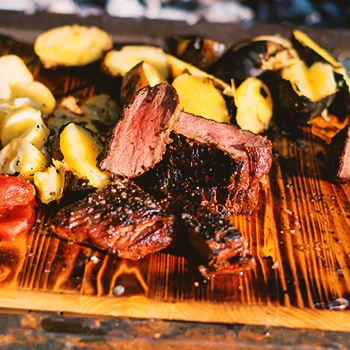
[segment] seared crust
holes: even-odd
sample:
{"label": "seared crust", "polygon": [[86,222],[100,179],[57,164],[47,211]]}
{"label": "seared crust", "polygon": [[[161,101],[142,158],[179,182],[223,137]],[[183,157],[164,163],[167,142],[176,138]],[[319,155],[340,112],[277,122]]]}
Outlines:
{"label": "seared crust", "polygon": [[136,259],[165,248],[171,243],[173,236],[173,216],[163,211],[157,201],[130,181],[124,180],[118,180],[107,186],[104,190],[91,194],[86,198],[61,209],[51,222],[49,227],[52,232],[69,241],[90,245],[113,254],[117,254],[122,258]]}

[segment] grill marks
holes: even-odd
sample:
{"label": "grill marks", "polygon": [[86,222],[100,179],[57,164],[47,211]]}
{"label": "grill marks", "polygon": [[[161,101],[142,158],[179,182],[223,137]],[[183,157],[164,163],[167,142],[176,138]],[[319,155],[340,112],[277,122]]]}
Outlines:
{"label": "grill marks", "polygon": [[121,257],[135,259],[165,248],[171,243],[173,235],[172,225],[174,220],[172,215],[166,213],[152,197],[131,182],[119,180],[107,186],[102,192],[96,192],[81,200],[65,207],[55,216],[51,223],[50,228],[52,232],[69,241],[86,244],[111,253],[116,253]]}

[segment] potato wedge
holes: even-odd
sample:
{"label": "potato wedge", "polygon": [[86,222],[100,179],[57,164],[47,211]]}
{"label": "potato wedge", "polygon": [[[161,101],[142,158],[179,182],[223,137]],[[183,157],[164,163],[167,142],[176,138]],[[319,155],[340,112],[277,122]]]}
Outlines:
{"label": "potato wedge", "polygon": [[234,96],[234,101],[236,108],[236,113],[233,117],[235,123],[241,128],[252,132],[258,134],[266,130],[270,123],[273,112],[273,101],[268,87],[260,80],[254,77],[249,77],[236,89]]}
{"label": "potato wedge", "polygon": [[91,27],[76,25],[68,25],[60,27],[54,28],[39,35],[36,39],[34,45],[34,51],[40,59],[45,68],[52,68],[58,66],[82,66],[87,65],[98,60],[103,56],[105,52],[112,48],[113,44],[111,35],[104,31],[96,27]]}
{"label": "potato wedge", "polygon": [[224,94],[228,96],[232,96],[231,86],[225,82],[210,74],[209,74],[193,65],[183,61],[167,53],[166,57],[170,75],[173,80],[178,76],[182,74],[187,72],[194,76],[199,77],[208,78],[212,80],[214,85]]}
{"label": "potato wedge", "polygon": [[74,123],[70,123],[62,130],[59,136],[59,144],[60,150],[63,156],[63,163],[67,165],[67,170],[72,172],[77,177],[86,181],[87,185],[97,188],[103,188],[109,181],[109,175],[107,172],[103,172],[98,168],[96,159],[99,153],[101,153],[103,149],[103,145],[99,137],[91,131],[84,127]]}
{"label": "potato wedge", "polygon": [[19,98],[26,97],[30,99],[33,103],[37,105],[41,112],[45,114],[50,114],[54,111],[56,104],[55,98],[49,88],[48,88],[43,84],[37,81],[34,81],[29,83],[23,84],[18,84],[12,88],[12,98]]}
{"label": "potato wedge", "polygon": [[12,93],[10,85],[2,79],[0,79],[0,103],[7,101],[11,98],[11,95]]}
{"label": "potato wedge", "polygon": [[32,74],[27,67],[24,61],[19,57],[15,55],[6,55],[1,57],[0,58],[0,79],[7,83],[11,88],[16,85],[21,84],[26,84],[31,83],[34,79]]}
{"label": "potato wedge", "polygon": [[152,87],[158,84],[163,82],[167,82],[165,78],[151,65],[146,62],[141,62],[134,67],[124,76],[121,87],[121,103],[124,104],[131,100],[131,99],[135,94],[138,90],[146,86],[150,86]]}
{"label": "potato wedge", "polygon": [[214,86],[213,82],[210,78],[194,76],[186,73],[177,76],[172,84],[179,96],[181,108],[186,112],[220,122],[229,122],[229,114],[226,105],[226,103],[220,91]]}
{"label": "potato wedge", "polygon": [[28,141],[40,150],[44,145],[49,137],[50,131],[46,126],[41,116],[41,112],[31,107],[24,106],[10,112],[4,117],[2,119],[0,127],[0,137],[2,145],[5,146],[13,139],[18,138],[26,139]]}
{"label": "potato wedge", "polygon": [[44,171],[48,163],[48,159],[34,146],[27,140],[19,138],[15,138],[3,148],[0,152],[0,173],[7,174],[19,174],[28,180],[33,181],[34,174],[39,171]]}
{"label": "potato wedge", "polygon": [[165,52],[160,48],[152,46],[142,45],[131,45],[129,46],[124,46],[119,50],[112,50],[107,53],[103,61],[103,67],[106,72],[111,75],[117,77],[119,76],[124,77],[128,71],[141,62],[146,62],[152,65],[163,77],[167,78],[169,73],[167,64],[167,60]]}
{"label": "potato wedge", "polygon": [[41,172],[36,172],[34,175],[34,183],[36,187],[38,195],[42,203],[47,204],[51,202],[60,200],[63,196],[65,188],[65,168],[62,162],[53,159],[53,165],[49,166],[45,171]]}

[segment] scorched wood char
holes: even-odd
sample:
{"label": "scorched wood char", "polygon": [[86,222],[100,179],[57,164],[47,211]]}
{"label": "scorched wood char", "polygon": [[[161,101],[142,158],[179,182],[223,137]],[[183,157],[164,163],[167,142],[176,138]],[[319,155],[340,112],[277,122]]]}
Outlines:
{"label": "scorched wood char", "polygon": [[166,144],[170,141],[169,136],[171,128],[175,124],[179,117],[180,109],[179,100],[175,90],[170,84],[162,83],[153,87],[147,86],[139,90],[132,101],[123,108],[121,120],[116,125],[107,144],[106,151],[99,158],[101,170],[107,170],[116,175],[131,178],[139,176],[161,160],[166,148]]}
{"label": "scorched wood char", "polygon": [[174,217],[163,210],[155,199],[129,180],[118,180],[107,186],[104,190],[91,194],[87,197],[61,209],[51,222],[49,227],[51,231],[60,237],[73,242],[90,245],[96,248],[112,253],[124,258],[136,259],[165,248],[172,242]]}
{"label": "scorched wood char", "polygon": [[250,213],[256,208],[258,202],[260,189],[266,175],[270,169],[272,161],[272,144],[266,137],[256,135],[250,132],[241,130],[231,125],[217,122],[182,112],[179,120],[174,126],[170,136],[173,141],[169,144],[161,162],[142,176],[138,181],[141,186],[159,199],[168,198],[172,200],[190,198],[192,202],[209,202],[219,210],[229,214]]}

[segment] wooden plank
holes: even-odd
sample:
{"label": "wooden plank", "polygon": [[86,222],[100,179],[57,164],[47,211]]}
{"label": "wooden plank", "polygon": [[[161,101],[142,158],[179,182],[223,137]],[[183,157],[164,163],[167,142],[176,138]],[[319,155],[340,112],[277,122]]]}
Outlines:
{"label": "wooden plank", "polygon": [[[0,242],[0,307],[79,313],[89,315],[100,315],[227,323],[239,323],[350,331],[350,312],[348,307],[344,311],[342,303],[350,300],[350,186],[334,184],[329,181],[327,160],[325,156],[326,141],[314,135],[310,127],[294,133],[271,133],[274,149],[274,160],[265,190],[262,194],[259,209],[251,215],[236,215],[232,220],[245,237],[257,263],[254,269],[227,276],[218,276],[206,282],[195,270],[201,259],[187,244],[155,254],[139,261],[128,261],[105,255],[88,248],[70,244],[48,234],[44,225],[49,215],[46,208],[42,213],[43,221],[37,223],[35,232],[12,242]],[[58,98],[71,94],[83,98],[95,93],[112,91],[97,66],[75,70],[61,69],[50,71],[44,70],[35,56],[31,44],[26,44],[7,38],[0,38],[0,52],[18,54],[25,60],[37,79],[46,84]]]}

